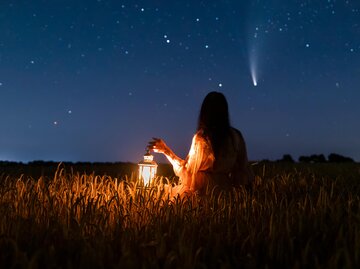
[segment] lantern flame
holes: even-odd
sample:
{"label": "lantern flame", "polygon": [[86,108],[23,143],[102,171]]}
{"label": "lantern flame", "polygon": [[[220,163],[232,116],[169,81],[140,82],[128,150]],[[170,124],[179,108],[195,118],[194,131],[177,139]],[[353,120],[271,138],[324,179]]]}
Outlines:
{"label": "lantern flame", "polygon": [[155,177],[154,169],[151,169],[151,167],[143,167],[142,171],[142,175],[141,175],[143,179],[144,183],[144,185],[148,185],[149,184],[151,179]]}

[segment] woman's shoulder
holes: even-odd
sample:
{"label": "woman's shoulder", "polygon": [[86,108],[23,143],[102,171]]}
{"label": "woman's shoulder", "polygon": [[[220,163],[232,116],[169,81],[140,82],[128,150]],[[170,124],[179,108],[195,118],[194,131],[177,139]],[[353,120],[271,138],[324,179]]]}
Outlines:
{"label": "woman's shoulder", "polygon": [[207,144],[211,142],[210,141],[208,137],[206,136],[205,132],[201,129],[197,131],[194,136],[193,139],[194,142]]}
{"label": "woman's shoulder", "polygon": [[199,130],[194,134],[194,138],[197,137],[195,138],[204,139],[205,137],[205,135],[204,130],[201,129]]}
{"label": "woman's shoulder", "polygon": [[238,136],[243,137],[241,132],[239,132],[241,131],[233,127],[231,127],[231,132],[233,135],[237,135]]}
{"label": "woman's shoulder", "polygon": [[233,127],[231,127],[231,135],[235,148],[243,147],[243,146],[245,142],[242,134],[241,131]]}

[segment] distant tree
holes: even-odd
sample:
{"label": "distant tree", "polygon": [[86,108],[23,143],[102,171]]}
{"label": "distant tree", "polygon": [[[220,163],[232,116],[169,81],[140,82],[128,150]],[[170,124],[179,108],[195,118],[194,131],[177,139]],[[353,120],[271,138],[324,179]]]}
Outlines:
{"label": "distant tree", "polygon": [[27,163],[31,166],[37,166],[48,167],[55,166],[59,163],[53,161],[49,161],[37,160],[33,160],[35,161],[31,161]]}
{"label": "distant tree", "polygon": [[338,154],[332,153],[328,155],[328,161],[334,163],[341,163],[348,162],[352,163],[355,161],[352,158],[346,157]]}
{"label": "distant tree", "polygon": [[284,154],[282,158],[283,159],[278,160],[278,162],[290,163],[294,163],[295,162],[291,155],[289,154]]}
{"label": "distant tree", "polygon": [[325,163],[326,161],[326,159],[324,155],[322,154],[316,155],[318,154],[314,154],[310,156],[310,160],[311,158],[310,162],[313,163]]}
{"label": "distant tree", "polygon": [[325,156],[322,154],[313,154],[309,156],[300,156],[299,158],[299,162],[306,163],[323,163],[327,162]]}
{"label": "distant tree", "polygon": [[310,163],[311,162],[311,158],[307,156],[300,156],[298,160],[300,161],[298,162],[305,163]]}

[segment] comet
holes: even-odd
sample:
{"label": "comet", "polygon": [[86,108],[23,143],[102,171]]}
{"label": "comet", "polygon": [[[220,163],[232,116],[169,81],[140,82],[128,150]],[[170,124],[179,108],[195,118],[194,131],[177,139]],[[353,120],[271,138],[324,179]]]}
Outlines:
{"label": "comet", "polygon": [[250,74],[252,83],[254,87],[258,86],[259,82],[259,78],[262,72],[260,68],[262,63],[263,55],[264,50],[263,50],[266,37],[263,33],[264,32],[262,20],[254,19],[253,16],[249,23],[247,43],[248,61]]}
{"label": "comet", "polygon": [[252,81],[252,82],[255,88],[258,84],[258,80],[257,65],[257,59],[255,51],[255,49],[252,49],[250,52],[249,57],[249,61],[250,73]]}
{"label": "comet", "polygon": [[254,87],[256,87],[258,83],[257,82],[257,78],[256,65],[255,63],[250,61],[250,72],[252,80]]}

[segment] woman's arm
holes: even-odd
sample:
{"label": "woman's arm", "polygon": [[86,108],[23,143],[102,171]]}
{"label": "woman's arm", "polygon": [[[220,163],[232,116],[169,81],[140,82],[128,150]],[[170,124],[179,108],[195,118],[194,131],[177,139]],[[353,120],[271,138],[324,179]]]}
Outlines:
{"label": "woman's arm", "polygon": [[152,150],[157,153],[163,153],[172,165],[175,173],[177,175],[183,166],[185,165],[186,161],[177,156],[166,144],[162,139],[157,138],[153,138],[153,141],[150,141],[148,147],[151,151]]}
{"label": "woman's arm", "polygon": [[196,134],[193,138],[189,153],[186,159],[184,160],[175,155],[173,151],[168,147],[162,139],[155,138],[150,142],[148,147],[155,152],[164,154],[173,166],[175,174],[181,178],[183,184],[194,190],[200,188],[203,184],[203,182],[197,182],[196,176],[199,171],[205,171],[212,167],[215,159],[210,143],[204,138],[200,135]]}

